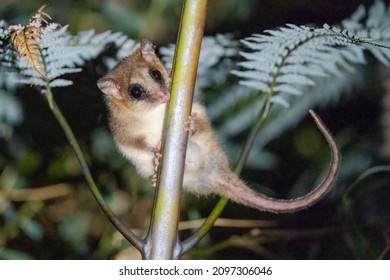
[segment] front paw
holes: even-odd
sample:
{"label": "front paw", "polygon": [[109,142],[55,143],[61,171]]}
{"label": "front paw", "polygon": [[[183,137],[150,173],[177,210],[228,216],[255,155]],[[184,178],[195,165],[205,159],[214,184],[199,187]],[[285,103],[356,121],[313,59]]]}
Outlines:
{"label": "front paw", "polygon": [[159,148],[157,148],[157,147],[153,149],[154,157],[153,162],[154,160],[154,173],[151,180],[153,188],[157,186],[158,178],[158,173],[160,165],[160,160],[162,157],[162,155]]}
{"label": "front paw", "polygon": [[157,177],[157,173],[154,173],[151,179],[152,187],[155,188],[157,187],[157,183],[158,181]]}
{"label": "front paw", "polygon": [[191,136],[195,134],[197,127],[195,119],[196,117],[196,113],[192,113],[188,118],[188,120],[184,122],[185,126],[184,131],[188,132],[190,137]]}

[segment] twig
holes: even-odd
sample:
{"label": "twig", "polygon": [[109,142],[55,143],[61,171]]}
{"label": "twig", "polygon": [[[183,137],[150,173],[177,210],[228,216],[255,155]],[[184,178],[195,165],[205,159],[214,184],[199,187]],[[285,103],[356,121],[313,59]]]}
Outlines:
{"label": "twig", "polygon": [[54,100],[49,82],[46,87],[46,91],[45,96],[51,110],[64,132],[78,160],[85,178],[88,186],[98,204],[104,213],[111,222],[120,233],[132,244],[139,250],[142,251],[144,244],[142,240],[124,226],[105,202],[98,188],[95,183],[84,157],[80,147],[75,137],[71,128]]}

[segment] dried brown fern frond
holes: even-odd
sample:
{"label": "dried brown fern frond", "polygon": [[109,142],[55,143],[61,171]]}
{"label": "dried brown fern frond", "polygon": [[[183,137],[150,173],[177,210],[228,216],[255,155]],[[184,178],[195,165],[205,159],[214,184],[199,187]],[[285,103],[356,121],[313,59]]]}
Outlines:
{"label": "dried brown fern frond", "polygon": [[31,19],[26,27],[19,25],[14,25],[9,27],[8,30],[10,37],[11,42],[20,57],[24,57],[27,63],[35,69],[45,80],[49,80],[49,79],[42,69],[40,61],[41,56],[40,47],[40,41],[44,33],[44,25],[48,25],[51,18],[47,13],[42,10],[47,6],[43,5],[38,11]]}
{"label": "dried brown fern frond", "polygon": [[23,27],[20,29],[18,28],[12,29],[12,25],[10,28],[10,34],[11,42],[20,57],[25,57],[27,63],[33,67],[44,79],[48,79],[46,75],[42,70],[40,60],[41,53],[40,52],[40,40],[42,37],[42,32],[39,27],[31,26]]}

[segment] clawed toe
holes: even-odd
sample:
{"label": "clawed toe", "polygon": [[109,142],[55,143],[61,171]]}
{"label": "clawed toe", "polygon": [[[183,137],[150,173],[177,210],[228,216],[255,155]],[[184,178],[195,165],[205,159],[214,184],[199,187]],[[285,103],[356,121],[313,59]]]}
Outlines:
{"label": "clawed toe", "polygon": [[152,187],[156,188],[157,186],[157,173],[155,173],[152,177],[151,181],[152,185]]}
{"label": "clawed toe", "polygon": [[188,117],[188,120],[184,122],[185,126],[184,131],[187,132],[189,132],[190,137],[191,136],[195,133],[196,127],[195,119],[196,115],[197,114],[193,113]]}
{"label": "clawed toe", "polygon": [[157,186],[158,176],[158,172],[160,164],[160,160],[162,157],[162,153],[161,153],[159,148],[155,148],[153,152],[154,154],[154,173],[151,179],[152,186],[155,187]]}

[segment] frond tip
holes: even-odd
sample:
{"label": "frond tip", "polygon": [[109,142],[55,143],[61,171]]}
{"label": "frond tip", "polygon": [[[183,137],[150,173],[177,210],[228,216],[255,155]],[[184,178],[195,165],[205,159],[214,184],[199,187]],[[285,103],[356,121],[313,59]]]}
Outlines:
{"label": "frond tip", "polygon": [[24,27],[20,25],[13,25],[8,28],[9,33],[11,42],[20,57],[25,57],[27,64],[34,68],[45,80],[49,80],[49,79],[42,69],[40,60],[41,56],[40,46],[41,44],[41,40],[44,34],[44,29],[43,25],[49,25],[50,16],[42,10],[47,6],[43,5],[38,11],[31,19],[28,25]]}
{"label": "frond tip", "polygon": [[42,37],[42,32],[39,27],[31,26],[24,27],[18,26],[10,26],[9,30],[11,42],[20,57],[25,57],[27,64],[31,66],[46,80],[48,79],[46,75],[42,70],[40,60],[40,40]]}

